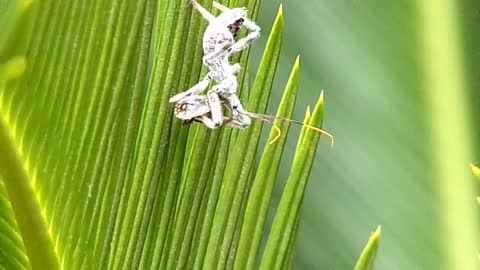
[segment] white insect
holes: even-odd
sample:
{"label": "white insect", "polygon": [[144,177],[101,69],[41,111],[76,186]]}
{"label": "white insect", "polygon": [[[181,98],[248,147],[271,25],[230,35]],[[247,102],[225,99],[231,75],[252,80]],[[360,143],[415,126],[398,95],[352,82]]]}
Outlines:
{"label": "white insect", "polygon": [[[260,27],[247,18],[247,9],[243,7],[230,9],[216,2],[213,2],[213,7],[223,12],[217,17],[214,16],[194,0],[191,0],[193,7],[199,11],[209,24],[203,36],[203,48],[204,52],[203,63],[208,67],[209,71],[205,77],[197,84],[191,88],[170,98],[169,103],[177,103],[191,96],[197,95],[206,89],[213,79],[216,83],[207,93],[210,118],[211,122],[204,119],[202,122],[209,128],[216,128],[224,124],[224,118],[222,110],[222,102],[229,109],[232,114],[232,118],[229,122],[230,126],[238,128],[245,128],[250,125],[251,120],[241,103],[237,95],[237,91],[238,85],[236,75],[240,70],[240,64],[235,64],[231,65],[228,58],[233,54],[241,51],[260,36]],[[250,31],[248,35],[236,42],[235,38],[239,31],[242,27],[246,27]],[[202,103],[191,106],[191,109],[197,108],[203,108],[204,104]],[[201,115],[201,111],[196,112],[188,110],[194,115]],[[193,99],[187,99],[189,103],[198,100],[198,96]],[[179,119],[185,119],[176,114]]]}
{"label": "white insect", "polygon": [[[223,12],[220,16],[215,17],[194,0],[191,0],[192,4],[209,23],[203,37],[203,48],[204,52],[203,63],[209,68],[209,72],[201,81],[191,88],[170,98],[169,103],[175,103],[174,112],[176,117],[188,123],[199,121],[209,128],[214,129],[224,125],[236,128],[245,128],[249,126],[252,118],[272,123],[275,120],[299,124],[324,134],[330,138],[333,146],[335,140],[331,134],[319,128],[297,121],[285,118],[248,112],[244,109],[237,96],[238,85],[236,75],[241,69],[239,64],[230,64],[229,59],[231,55],[244,49],[260,36],[260,27],[247,18],[247,8],[236,8],[230,9],[214,1],[213,7]],[[236,42],[235,37],[243,25],[251,32],[247,36]],[[198,94],[207,88],[213,79],[217,84],[204,95]],[[232,117],[225,117],[223,113],[223,105],[230,110]],[[270,144],[276,141],[281,135],[280,129],[273,124],[278,136],[271,140]]]}

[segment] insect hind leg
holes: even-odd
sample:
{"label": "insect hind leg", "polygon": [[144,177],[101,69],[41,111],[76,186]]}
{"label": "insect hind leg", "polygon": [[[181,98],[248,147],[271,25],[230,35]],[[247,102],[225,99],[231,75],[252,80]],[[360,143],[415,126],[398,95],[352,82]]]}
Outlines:
{"label": "insect hind leg", "polygon": [[235,117],[229,122],[226,124],[229,126],[240,129],[244,129],[249,127],[251,123],[251,119],[249,116],[241,114],[239,114]]}
{"label": "insect hind leg", "polygon": [[243,107],[239,100],[237,95],[233,94],[234,95],[226,96],[222,96],[222,98],[227,108],[231,111],[232,115],[232,119],[227,125],[237,128],[243,129],[249,127],[251,123],[251,119],[247,112]]}

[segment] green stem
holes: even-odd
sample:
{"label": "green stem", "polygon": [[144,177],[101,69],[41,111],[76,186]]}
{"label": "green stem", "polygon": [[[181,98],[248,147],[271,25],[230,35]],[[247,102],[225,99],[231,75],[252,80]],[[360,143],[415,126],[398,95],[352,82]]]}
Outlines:
{"label": "green stem", "polygon": [[0,174],[4,182],[12,207],[14,211],[19,229],[23,239],[27,254],[33,269],[58,269],[59,265],[52,240],[43,213],[32,184],[32,179],[29,175],[22,158],[15,144],[11,131],[3,117],[0,117]]}
{"label": "green stem", "polygon": [[458,16],[459,1],[439,0],[441,1],[417,1],[422,23],[420,30],[425,80],[425,87],[430,115],[432,138],[434,165],[443,219],[442,223],[443,229],[441,236],[444,242],[446,261],[445,269],[478,269],[478,261],[475,253],[477,249],[478,237],[478,219],[476,214],[477,210],[473,201],[474,195],[474,188],[468,168],[473,156],[472,152],[471,123],[467,109],[468,107],[467,88],[463,66],[461,39],[459,35]]}

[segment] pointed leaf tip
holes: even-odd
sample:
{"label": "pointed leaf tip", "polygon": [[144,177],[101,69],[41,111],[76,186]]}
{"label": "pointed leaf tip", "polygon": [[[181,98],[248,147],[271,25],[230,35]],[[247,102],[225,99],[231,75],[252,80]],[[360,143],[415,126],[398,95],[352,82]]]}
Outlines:
{"label": "pointed leaf tip", "polygon": [[276,23],[280,23],[283,27],[283,5],[281,4],[280,3],[277,14],[274,24],[275,25]]}
{"label": "pointed leaf tip", "polygon": [[378,226],[376,230],[374,231],[370,237],[355,266],[354,270],[371,270],[373,267],[374,262],[376,254],[378,249],[378,245],[381,233],[381,226]]}
{"label": "pointed leaf tip", "polygon": [[323,95],[320,95],[314,107],[313,112],[312,118],[309,123],[310,125],[314,125],[314,126],[318,125],[320,128],[323,122],[323,99]]}
{"label": "pointed leaf tip", "polygon": [[[318,113],[320,118],[322,118],[319,126],[322,126],[323,122],[324,99],[323,89],[320,94],[319,98],[315,106],[314,111],[314,115]],[[320,128],[319,129],[320,133],[330,138],[331,143],[331,147],[333,148],[335,144],[335,139],[333,135],[327,131]],[[310,125],[315,126],[315,123],[311,121],[315,121],[313,120],[310,121],[309,123]]]}
{"label": "pointed leaf tip", "polygon": [[379,238],[381,235],[381,226],[380,224],[372,234],[371,238],[375,238],[373,237]]}
{"label": "pointed leaf tip", "polygon": [[293,69],[298,69],[300,64],[300,55],[298,55],[295,61]]}
{"label": "pointed leaf tip", "polygon": [[313,114],[315,114],[318,110],[321,115],[322,119],[323,117],[323,112],[324,102],[323,89],[313,109]]}

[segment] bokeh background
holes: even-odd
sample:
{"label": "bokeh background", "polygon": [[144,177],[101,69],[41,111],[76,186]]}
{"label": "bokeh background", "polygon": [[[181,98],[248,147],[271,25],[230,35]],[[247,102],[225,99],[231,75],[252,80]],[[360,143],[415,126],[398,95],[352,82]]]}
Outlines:
{"label": "bokeh background", "polygon": [[[321,90],[324,90],[326,103],[324,128],[335,135],[336,145],[334,149],[329,148],[327,139],[323,139],[306,193],[295,267],[299,269],[351,269],[371,233],[379,224],[383,227],[375,269],[451,269],[452,262],[469,269],[478,262],[475,254],[478,249],[478,206],[475,199],[478,187],[471,176],[469,163],[479,164],[480,125],[478,118],[480,111],[480,1],[455,1],[305,0],[283,2],[285,21],[284,47],[269,112],[274,113],[295,58],[299,54],[301,58],[300,90],[295,113],[295,119],[302,119],[306,106],[313,106]],[[253,64],[258,63],[280,1],[262,1],[258,19],[264,33],[261,41],[253,45]],[[287,178],[299,128],[292,128],[288,148],[291,151],[283,161],[281,176]],[[277,198],[282,194],[281,185],[278,185]]]}

